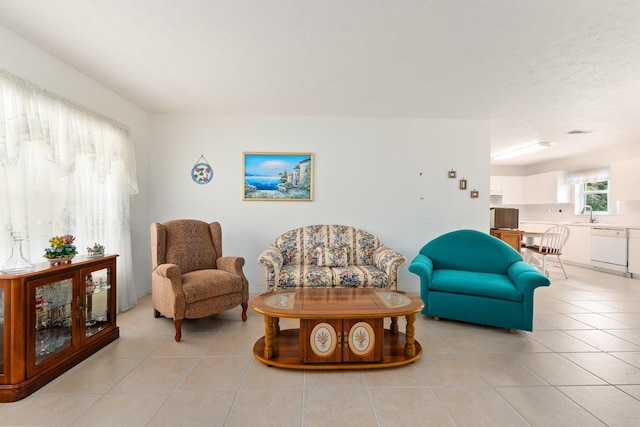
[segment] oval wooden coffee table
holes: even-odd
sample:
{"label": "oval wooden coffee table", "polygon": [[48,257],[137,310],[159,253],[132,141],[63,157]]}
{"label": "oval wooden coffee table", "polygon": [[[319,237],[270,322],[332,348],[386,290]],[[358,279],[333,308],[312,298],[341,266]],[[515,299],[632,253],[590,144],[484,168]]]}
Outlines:
{"label": "oval wooden coffee table", "polygon": [[[266,365],[298,369],[348,369],[379,368],[404,365],[419,359],[422,353],[421,345],[414,338],[415,316],[424,306],[419,297],[405,292],[376,289],[326,288],[314,288],[298,290],[283,290],[261,294],[251,304],[255,311],[264,315],[265,323],[265,335],[256,342],[253,349],[254,356]],[[279,318],[300,318],[300,327],[296,329],[279,330]],[[398,316],[406,316],[406,328],[404,333],[398,330]],[[384,320],[388,316],[391,320],[389,328],[384,329]]]}

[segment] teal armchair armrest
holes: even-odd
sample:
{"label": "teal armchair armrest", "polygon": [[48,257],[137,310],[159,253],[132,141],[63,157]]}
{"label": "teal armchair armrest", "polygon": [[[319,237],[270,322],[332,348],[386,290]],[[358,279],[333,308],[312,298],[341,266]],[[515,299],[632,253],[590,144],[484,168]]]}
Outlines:
{"label": "teal armchair armrest", "polygon": [[549,286],[550,282],[548,278],[540,273],[540,272],[530,265],[522,261],[516,261],[509,266],[507,273],[511,280],[525,297],[532,294],[535,289],[540,286]]}

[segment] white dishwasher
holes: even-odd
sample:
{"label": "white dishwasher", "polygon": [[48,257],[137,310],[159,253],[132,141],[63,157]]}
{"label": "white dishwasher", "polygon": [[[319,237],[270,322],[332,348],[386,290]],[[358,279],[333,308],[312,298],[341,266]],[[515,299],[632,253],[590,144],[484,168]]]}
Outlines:
{"label": "white dishwasher", "polygon": [[594,268],[608,270],[618,272],[628,277],[628,229],[624,228],[591,227],[591,263]]}

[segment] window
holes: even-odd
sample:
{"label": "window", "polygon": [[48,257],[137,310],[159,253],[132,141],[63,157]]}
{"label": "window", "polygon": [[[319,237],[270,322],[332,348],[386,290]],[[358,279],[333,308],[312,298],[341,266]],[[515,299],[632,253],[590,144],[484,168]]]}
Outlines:
{"label": "window", "polygon": [[14,230],[27,236],[22,247],[25,257],[36,262],[42,260],[43,250],[51,236],[69,234],[76,236],[75,243],[80,252],[98,242],[106,246],[110,252],[119,254],[117,271],[118,279],[117,305],[119,310],[125,310],[135,304],[136,298],[132,269],[130,215],[130,195],[137,193],[137,185],[134,154],[128,128],[74,104],[33,84],[0,69],[0,181],[0,254],[10,253],[8,234]]}
{"label": "window", "polygon": [[575,203],[575,215],[585,214],[589,214],[589,209],[585,210],[587,206],[591,208],[594,214],[599,215],[617,215],[619,211],[619,203],[610,201],[609,194],[610,171],[608,167],[602,167],[594,169],[575,171],[571,172],[569,176],[569,184],[574,185]]}
{"label": "window", "polygon": [[609,207],[608,199],[609,191],[609,183],[607,179],[603,181],[589,182],[583,184],[582,195],[582,207],[590,206],[594,212],[609,213]]}

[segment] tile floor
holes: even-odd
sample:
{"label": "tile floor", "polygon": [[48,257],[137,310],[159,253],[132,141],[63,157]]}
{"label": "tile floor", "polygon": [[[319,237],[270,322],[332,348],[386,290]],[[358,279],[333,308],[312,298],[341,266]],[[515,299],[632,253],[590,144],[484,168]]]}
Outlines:
{"label": "tile floor", "polygon": [[535,333],[518,332],[442,320],[438,322],[419,314],[416,323],[416,337],[425,349],[421,360],[408,366],[377,370],[337,371],[300,371],[266,367],[252,357],[252,345],[263,333],[263,318],[250,310],[247,323],[240,322],[240,308],[210,318],[184,322],[182,343],[174,343],[172,320],[153,318],[149,295],[140,299],[137,307],[118,316],[121,338],[21,402],[0,404],[0,426],[248,426],[407,426],[411,425],[448,426],[640,426],[640,281],[569,266],[570,279],[564,281],[558,268],[551,270],[552,286],[536,290]]}

